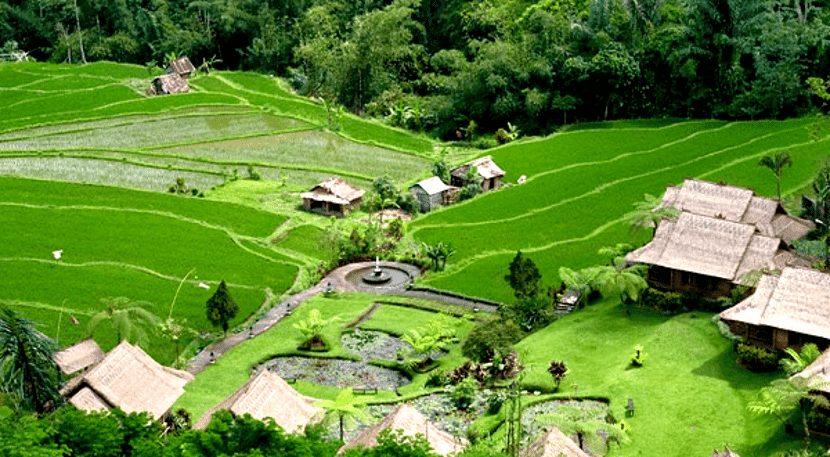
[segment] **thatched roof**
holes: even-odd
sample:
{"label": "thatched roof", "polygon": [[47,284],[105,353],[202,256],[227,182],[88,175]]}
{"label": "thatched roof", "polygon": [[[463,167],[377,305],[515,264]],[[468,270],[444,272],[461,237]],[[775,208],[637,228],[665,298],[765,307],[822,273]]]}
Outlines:
{"label": "thatched roof", "polygon": [[434,195],[445,191],[451,188],[446,184],[439,178],[439,177],[435,176],[428,179],[423,180],[410,187],[411,190],[414,187],[419,187],[423,189],[428,195]]}
{"label": "thatched roof", "polygon": [[169,94],[184,93],[189,92],[189,87],[185,79],[175,73],[159,76],[154,79],[153,83],[156,93]]}
{"label": "thatched roof", "polygon": [[520,453],[520,457],[591,457],[586,452],[581,449],[574,441],[566,436],[557,427],[553,427],[547,433],[532,443]]}
{"label": "thatched roof", "polygon": [[186,77],[190,75],[190,73],[197,71],[195,67],[191,62],[188,57],[183,57],[176,60],[170,61],[166,69],[165,68],[165,73],[170,74],[175,74],[182,77]]}
{"label": "thatched roof", "polygon": [[71,374],[100,362],[104,358],[105,354],[95,342],[93,339],[87,339],[54,354],[53,357],[63,374]]}
{"label": "thatched roof", "polygon": [[80,410],[84,410],[89,412],[94,411],[104,411],[109,409],[113,406],[106,403],[106,402],[88,387],[84,387],[69,399],[69,402],[74,406]]}
{"label": "thatched roof", "polygon": [[220,409],[226,409],[236,416],[240,416],[246,413],[259,420],[270,417],[287,432],[301,432],[313,418],[324,411],[320,408],[312,405],[315,399],[300,394],[291,387],[278,375],[267,370],[263,370],[235,392],[214,408],[204,414],[193,427],[197,429],[203,429],[207,427],[213,414]]}
{"label": "thatched roof", "polygon": [[816,226],[813,222],[788,215],[777,200],[755,196],[753,190],[692,179],[686,179],[680,188],[669,186],[663,198],[663,206],[673,206],[680,211],[754,225],[761,234],[782,239],[788,243],[803,236]]}
{"label": "thatched roof", "polygon": [[[818,358],[801,372],[793,376],[809,378],[813,376],[818,376],[823,379],[824,382],[830,382],[830,350],[827,350],[818,357]],[[819,386],[818,390],[825,392],[830,393],[830,386],[824,387]]]}
{"label": "thatched roof", "polygon": [[333,176],[328,179],[315,186],[312,190],[301,195],[303,199],[309,199],[317,201],[325,201],[345,205],[350,203],[355,200],[360,198],[364,195],[365,191],[356,188],[347,183],[341,177]]}
{"label": "thatched roof", "polygon": [[652,241],[645,246],[628,254],[625,260],[630,263],[639,262],[739,282],[742,275],[748,271],[766,268],[775,269],[798,263],[798,258],[782,248],[781,240],[757,234],[753,225],[702,216],[683,212],[676,221],[666,220],[661,222]]}
{"label": "thatched roof", "polygon": [[459,452],[469,443],[463,439],[457,439],[448,433],[438,428],[412,407],[406,404],[401,404],[391,413],[385,417],[382,421],[363,431],[358,436],[338,450],[338,454],[357,446],[372,447],[377,445],[377,438],[381,431],[388,429],[393,430],[402,430],[404,435],[409,436],[422,435],[430,444],[434,452],[445,456],[452,453]]}
{"label": "thatched roof", "polygon": [[724,450],[720,453],[716,448],[713,453],[710,457],[740,457],[739,455],[727,447],[724,447]]}
{"label": "thatched roof", "polygon": [[784,268],[780,277],[772,275],[764,275],[758,282],[755,293],[738,304],[720,313],[721,319],[741,322],[759,326],[767,326],[823,338],[830,339],[830,274],[822,273],[814,270],[802,268]]}
{"label": "thatched roof", "polygon": [[496,165],[490,156],[486,156],[467,163],[452,170],[451,175],[461,178],[465,178],[471,167],[476,167],[477,172],[484,180],[496,177],[501,177],[505,176],[505,172]]}
{"label": "thatched roof", "polygon": [[[104,359],[93,368],[80,376],[79,386],[83,385],[88,388],[106,404],[119,408],[128,413],[146,411],[152,414],[157,419],[163,416],[184,391],[183,386],[194,377],[185,372],[162,367],[138,347],[124,341],[106,355]],[[91,404],[87,393],[82,388],[70,397],[70,403]],[[83,396],[77,399],[78,394]]]}

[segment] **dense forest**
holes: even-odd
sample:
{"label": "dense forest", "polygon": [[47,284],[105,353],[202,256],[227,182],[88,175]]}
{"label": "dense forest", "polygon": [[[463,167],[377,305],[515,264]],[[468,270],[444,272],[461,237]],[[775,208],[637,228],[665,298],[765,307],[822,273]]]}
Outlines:
{"label": "dense forest", "polygon": [[7,0],[0,2],[0,53],[20,49],[38,60],[58,62],[108,60],[158,67],[170,57],[188,55],[197,66],[208,60],[217,68],[257,71],[286,77],[299,93],[321,98],[359,114],[386,117],[391,123],[449,139],[511,128],[526,134],[545,133],[573,121],[665,116],[740,119],[779,118],[802,115],[816,108],[804,80],[811,76],[825,77],[830,69],[830,18],[823,0],[538,0],[248,0]]}

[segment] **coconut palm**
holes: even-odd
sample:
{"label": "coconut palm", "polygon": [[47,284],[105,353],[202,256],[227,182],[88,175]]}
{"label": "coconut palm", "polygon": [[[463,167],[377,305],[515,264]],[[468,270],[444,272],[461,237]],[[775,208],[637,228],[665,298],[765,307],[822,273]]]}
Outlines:
{"label": "coconut palm", "polygon": [[792,166],[793,162],[789,152],[780,151],[768,156],[764,156],[759,160],[758,165],[769,168],[775,174],[777,185],[777,192],[778,200],[781,201],[781,191],[780,187],[781,179],[781,175],[783,168]]}
{"label": "coconut palm", "polygon": [[61,398],[58,392],[58,368],[52,356],[56,348],[55,342],[42,333],[35,329],[35,324],[19,315],[13,310],[4,305],[0,305],[0,390],[18,398],[21,408],[43,412],[58,405]]}
{"label": "coconut palm", "polygon": [[127,297],[107,297],[100,300],[107,306],[91,318],[88,327],[88,333],[90,337],[102,322],[109,321],[115,330],[118,341],[126,340],[132,343],[136,343],[141,346],[146,345],[148,336],[148,328],[152,329],[160,324],[160,319],[154,314],[144,308],[153,306],[150,302],[132,300]]}
{"label": "coconut palm", "polygon": [[337,418],[339,422],[340,440],[344,442],[344,421],[350,418],[365,421],[369,420],[368,414],[360,408],[351,388],[349,388],[340,392],[336,400],[322,400],[314,402],[314,406],[322,407],[326,412],[326,419]]}

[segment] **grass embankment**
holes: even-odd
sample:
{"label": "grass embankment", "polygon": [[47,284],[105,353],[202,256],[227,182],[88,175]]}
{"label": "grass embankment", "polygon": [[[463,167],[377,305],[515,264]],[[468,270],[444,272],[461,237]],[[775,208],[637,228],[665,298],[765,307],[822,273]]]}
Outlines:
{"label": "grass embankment", "polygon": [[[0,300],[15,303],[24,314],[44,325],[42,331],[53,337],[60,336],[61,345],[69,345],[84,336],[88,319],[103,308],[102,298],[123,296],[152,303],[151,311],[163,318],[167,317],[171,303],[181,280],[190,270],[196,270],[183,287],[173,310],[173,317],[187,320],[188,325],[201,332],[213,330],[205,318],[204,305],[220,280],[226,280],[240,309],[231,326],[239,324],[256,311],[266,299],[266,289],[278,296],[293,284],[298,271],[297,261],[272,251],[261,252],[247,248],[243,242],[264,241],[285,221],[285,217],[237,205],[194,198],[113,188],[0,177],[0,217],[4,222],[4,229],[0,235],[0,272],[7,279]],[[170,363],[174,356],[173,344],[160,335],[154,335],[149,346],[149,353],[162,363]],[[105,350],[115,345],[115,335],[111,328],[104,327],[94,335]],[[59,261],[51,255],[56,249],[64,251]],[[70,314],[76,317],[81,326],[70,325]],[[199,287],[199,282],[208,285],[210,289]]]}
{"label": "grass embankment", "polygon": [[[174,404],[174,409],[183,407],[196,418],[228,396],[248,380],[251,370],[257,365],[277,356],[286,355],[304,355],[319,357],[355,359],[355,355],[342,349],[340,338],[345,330],[344,326],[372,308],[376,297],[360,294],[349,294],[330,297],[316,296],[301,305],[269,331],[243,343],[226,353],[185,387],[186,393]],[[438,314],[433,312],[384,304],[367,320],[358,326],[363,329],[379,330],[401,336],[410,329],[425,325]],[[319,309],[324,320],[338,315],[339,321],[324,328],[323,336],[330,346],[330,351],[322,353],[309,353],[297,350],[301,337],[300,332],[292,327],[294,323],[307,318],[310,309]],[[335,399],[340,389],[299,381],[292,386],[303,394],[318,398]],[[460,345],[454,344],[446,355],[438,359],[441,370],[451,368],[461,363]],[[400,388],[399,392],[405,396],[416,394],[422,389],[428,374],[415,374],[411,384]],[[381,391],[375,395],[366,395],[365,401],[394,401],[399,397],[392,391]],[[457,336],[462,337],[471,330],[473,324],[466,319],[452,318],[457,327]]]}
{"label": "grass embankment", "polygon": [[806,128],[812,120],[799,119],[783,122],[756,122],[728,123],[716,121],[678,123],[662,127],[633,128],[634,122],[628,122],[621,128],[563,133],[544,140],[517,144],[492,151],[493,159],[507,171],[511,181],[521,174],[528,176],[526,184],[508,188],[426,215],[409,225],[415,239],[428,243],[449,242],[458,250],[445,272],[424,279],[426,285],[498,300],[510,300],[511,292],[503,278],[510,260],[519,249],[536,262],[547,282],[557,283],[559,266],[578,268],[605,261],[595,254],[600,247],[625,242],[637,244],[646,239],[634,237],[621,219],[644,194],[662,195],[667,184],[680,184],[687,176],[754,188],[761,195],[775,195],[775,180],[769,170],[756,166],[759,157],[781,150],[789,150],[795,165],[785,171],[782,188],[785,194],[802,189],[814,172],[817,161],[825,154],[827,140],[811,142]]}

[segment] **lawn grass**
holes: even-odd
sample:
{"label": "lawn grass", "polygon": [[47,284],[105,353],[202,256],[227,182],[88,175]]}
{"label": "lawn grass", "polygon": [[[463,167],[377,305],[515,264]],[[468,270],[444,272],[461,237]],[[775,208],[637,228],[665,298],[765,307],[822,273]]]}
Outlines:
{"label": "lawn grass", "polygon": [[[564,360],[571,371],[561,385],[561,396],[597,396],[611,398],[610,411],[619,419],[624,418],[628,397],[635,400],[635,415],[625,420],[629,424],[631,443],[622,446],[619,455],[655,455],[684,457],[694,455],[708,455],[714,447],[722,449],[725,444],[741,455],[769,455],[799,446],[801,439],[796,435],[783,435],[781,423],[770,417],[755,416],[746,410],[747,403],[757,397],[759,390],[781,374],[759,374],[750,372],[738,365],[730,341],[722,337],[711,320],[712,313],[694,312],[671,317],[634,309],[626,317],[623,306],[614,301],[607,300],[577,311],[525,339],[517,345],[527,369],[524,381],[527,385],[553,385],[546,368],[551,360]],[[643,345],[648,356],[643,367],[634,369],[629,361],[637,344]]]}
{"label": "lawn grass", "polygon": [[320,247],[319,242],[323,235],[324,230],[314,224],[304,224],[292,229],[286,236],[279,241],[277,245],[281,248],[297,252],[321,261],[330,261],[330,253]]}

